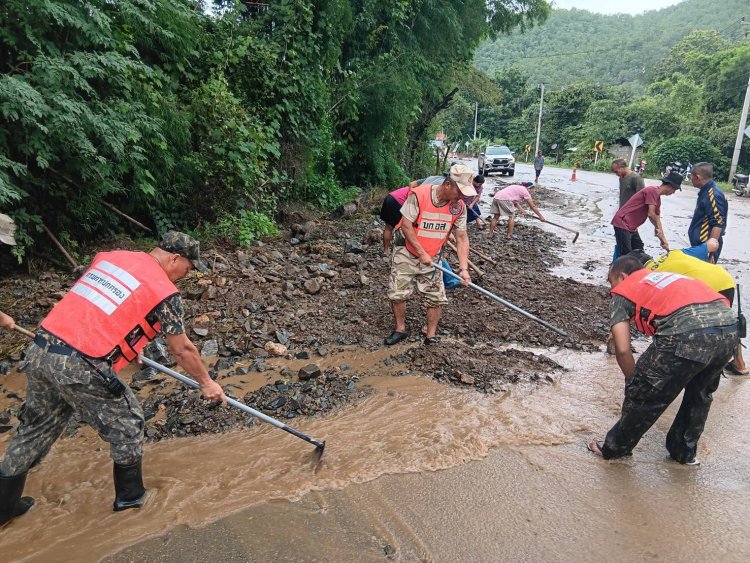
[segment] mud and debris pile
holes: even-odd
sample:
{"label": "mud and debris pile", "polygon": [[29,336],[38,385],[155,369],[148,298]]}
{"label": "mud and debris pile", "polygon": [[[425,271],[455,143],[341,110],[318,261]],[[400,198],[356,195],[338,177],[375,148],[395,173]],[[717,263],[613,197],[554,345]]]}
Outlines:
{"label": "mud and debris pile", "polygon": [[[178,284],[184,300],[186,330],[203,355],[218,358],[211,377],[266,373],[270,359],[290,360],[324,358],[332,350],[347,346],[363,351],[362,356],[384,349],[383,339],[394,327],[386,292],[390,260],[383,253],[376,205],[343,221],[310,220],[292,216],[286,236],[258,242],[249,248],[213,247],[203,253],[212,273],[191,275]],[[409,342],[386,352],[412,374],[425,374],[446,382],[492,393],[516,381],[536,381],[560,367],[543,356],[545,347],[565,347],[587,351],[599,350],[607,333],[607,289],[551,275],[551,269],[561,262],[556,252],[564,244],[558,237],[523,222],[515,227],[516,240],[507,241],[502,223],[494,240],[487,240],[485,232],[470,228],[471,245],[493,258],[496,264],[471,256],[483,274],[472,273],[474,282],[570,334],[570,338],[563,337],[468,288],[451,289],[438,332],[443,341],[434,348],[421,347],[425,311],[420,299],[409,300],[407,322],[411,334]],[[222,431],[248,422],[244,413],[208,407],[191,392],[148,375],[136,374],[132,386],[142,395],[149,418],[149,439]],[[356,384],[357,370],[329,373],[303,383],[295,373],[283,372],[243,397],[246,403],[279,418],[316,415],[361,398]],[[33,276],[0,279],[0,304],[22,326],[33,328],[76,281],[74,274],[47,272]],[[26,342],[21,335],[4,333],[0,349],[0,373],[18,365]],[[130,241],[118,241],[113,247],[149,250]],[[0,409],[20,403],[20,398],[5,397]],[[534,347],[541,353],[524,352],[507,348]],[[447,250],[446,259],[457,268],[457,257]],[[407,346],[417,347],[404,354]]]}
{"label": "mud and debris pile", "polygon": [[521,382],[554,381],[552,373],[561,371],[563,366],[541,354],[510,348],[499,350],[488,347],[473,349],[461,343],[456,343],[448,347],[427,346],[423,347],[415,347],[394,358],[408,369],[401,373],[406,374],[416,372],[428,375],[439,381],[475,388],[480,391],[488,393],[504,392],[508,390],[511,384],[516,384]]}
{"label": "mud and debris pile", "polygon": [[[196,392],[178,385],[174,387],[169,386],[152,389],[142,402],[146,419],[146,439],[152,442],[171,437],[179,437],[208,433],[219,433],[243,426],[252,426],[257,423],[257,418],[234,408],[214,405],[203,399]],[[231,389],[227,389],[228,395],[262,413],[282,421],[289,421],[300,416],[311,417],[333,411],[367,396],[372,392],[370,386],[357,386],[358,376],[348,376],[328,370],[323,374],[310,381],[296,381],[281,379],[239,397],[232,396]]]}

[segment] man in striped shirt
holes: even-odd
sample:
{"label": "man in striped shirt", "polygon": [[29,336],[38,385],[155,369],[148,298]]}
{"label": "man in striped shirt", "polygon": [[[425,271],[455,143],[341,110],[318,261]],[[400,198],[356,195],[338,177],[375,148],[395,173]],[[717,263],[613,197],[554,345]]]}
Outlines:
{"label": "man in striped shirt", "polygon": [[693,186],[699,189],[697,201],[693,217],[688,232],[689,239],[691,246],[697,246],[705,243],[710,239],[716,239],[719,244],[718,249],[709,256],[709,262],[716,263],[723,247],[723,236],[726,230],[728,210],[728,203],[724,194],[713,179],[713,164],[702,161],[694,166],[690,175],[690,179]]}

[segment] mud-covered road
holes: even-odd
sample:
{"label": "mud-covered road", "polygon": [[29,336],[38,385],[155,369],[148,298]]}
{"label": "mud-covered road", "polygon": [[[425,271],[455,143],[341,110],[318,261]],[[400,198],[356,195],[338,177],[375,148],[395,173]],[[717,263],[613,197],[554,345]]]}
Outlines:
{"label": "mud-covered road", "polygon": [[[149,416],[145,476],[152,493],[146,508],[138,512],[112,514],[108,452],[88,428],[73,425],[42,465],[30,473],[28,489],[39,501],[30,513],[0,532],[0,550],[10,560],[96,560],[122,549],[110,561],[340,561],[363,560],[486,561],[511,560],[620,561],[706,559],[743,562],[750,548],[744,529],[748,514],[750,464],[746,424],[750,393],[743,378],[722,381],[701,446],[701,469],[685,468],[664,460],[663,440],[672,408],[645,438],[631,460],[608,463],[593,457],[583,446],[587,437],[603,434],[616,418],[622,395],[622,380],[614,360],[603,351],[608,293],[603,284],[613,244],[609,222],[617,197],[613,175],[579,172],[576,184],[569,182],[570,172],[546,167],[536,198],[548,219],[581,228],[581,238],[572,246],[572,234],[521,220],[518,241],[485,241],[482,232],[470,231],[471,242],[498,261],[497,266],[475,260],[485,274],[475,281],[573,335],[568,341],[467,289],[453,291],[440,330],[444,342],[437,348],[423,348],[418,337],[424,309],[410,304],[411,341],[390,350],[381,342],[392,326],[384,290],[388,269],[376,240],[377,217],[364,209],[354,219],[307,224],[302,216],[289,222],[295,241],[275,241],[239,252],[215,248],[213,275],[189,278],[183,286],[190,330],[217,379],[236,396],[328,442],[323,465],[313,473],[307,444],[226,410],[209,408],[164,377],[146,373],[133,375]],[[57,273],[0,282],[0,304],[31,328],[73,279]],[[731,200],[725,264],[740,281],[747,275],[746,224],[747,202]],[[685,232],[696,194],[689,186],[664,202],[663,215],[668,237],[676,248]],[[23,394],[23,374],[2,376],[1,415],[11,429]],[[312,362],[322,374],[306,382],[298,381],[298,370]],[[2,348],[9,357],[19,353],[23,341],[3,337]],[[530,168],[520,164],[517,179],[529,179]],[[656,239],[644,235],[648,250],[657,251]]]}

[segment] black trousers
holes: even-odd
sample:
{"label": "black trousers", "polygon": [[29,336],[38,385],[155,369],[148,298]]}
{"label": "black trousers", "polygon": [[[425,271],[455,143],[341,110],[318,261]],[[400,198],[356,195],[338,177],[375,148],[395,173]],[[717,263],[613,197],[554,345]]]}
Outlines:
{"label": "black trousers", "polygon": [[618,252],[618,257],[621,257],[635,250],[644,250],[644,244],[637,231],[631,232],[626,229],[614,227],[616,241]]}
{"label": "black trousers", "polygon": [[609,431],[601,449],[604,459],[621,457],[630,453],[642,437],[684,388],[684,396],[678,412],[667,435],[666,446],[671,457],[682,464],[695,458],[698,441],[702,433],[712,402],[712,395],[718,387],[724,365],[732,358],[738,337],[736,326],[729,329],[709,329],[716,332],[695,331],[673,336],[655,336],[652,343],[637,361],[633,377],[627,382],[620,420]]}

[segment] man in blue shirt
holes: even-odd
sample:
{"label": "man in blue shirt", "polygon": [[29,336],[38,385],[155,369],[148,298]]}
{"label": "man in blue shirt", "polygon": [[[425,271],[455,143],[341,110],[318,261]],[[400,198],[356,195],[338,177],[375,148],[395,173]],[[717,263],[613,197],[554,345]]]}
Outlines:
{"label": "man in blue shirt", "polygon": [[689,239],[691,246],[697,246],[705,243],[710,239],[716,239],[719,243],[718,249],[710,255],[709,261],[713,263],[717,262],[723,247],[723,236],[726,230],[728,210],[728,203],[724,194],[713,180],[713,164],[702,162],[694,166],[690,175],[691,182],[699,191],[695,211],[688,232]]}

